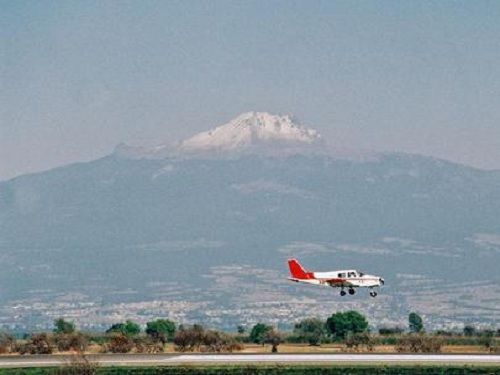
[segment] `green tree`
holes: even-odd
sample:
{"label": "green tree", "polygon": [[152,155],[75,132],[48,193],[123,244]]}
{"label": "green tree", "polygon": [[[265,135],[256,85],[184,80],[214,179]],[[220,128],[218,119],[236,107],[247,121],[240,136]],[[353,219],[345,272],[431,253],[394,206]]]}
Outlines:
{"label": "green tree", "polygon": [[168,341],[172,341],[176,331],[176,325],[174,322],[167,319],[158,319],[158,320],[147,322],[146,327],[146,332],[153,340],[158,341],[164,343]]}
{"label": "green tree", "polygon": [[476,334],[476,330],[474,326],[470,325],[465,325],[463,329],[463,332],[465,336],[474,336]]}
{"label": "green tree", "polygon": [[112,325],[106,332],[107,333],[120,333],[128,337],[134,336],[139,334],[141,330],[139,325],[129,320],[128,320],[124,323],[117,323]]}
{"label": "green tree", "polygon": [[336,313],[327,319],[326,324],[328,330],[333,336],[344,339],[350,331],[352,334],[364,332],[368,329],[368,323],[365,317],[361,314],[355,311],[348,311],[344,313],[340,312]]}
{"label": "green tree", "polygon": [[57,334],[70,334],[75,332],[75,326],[74,322],[64,320],[63,318],[59,318],[59,319],[54,320],[54,327],[53,332]]}
{"label": "green tree", "polygon": [[267,332],[273,329],[272,327],[262,323],[257,323],[257,324],[253,326],[249,336],[251,342],[253,342],[259,344],[264,344]]}
{"label": "green tree", "polygon": [[307,342],[311,345],[317,345],[326,334],[326,327],[324,321],[317,318],[307,318],[295,324],[293,334],[299,341],[303,342]]}
{"label": "green tree", "polygon": [[415,333],[422,332],[424,328],[423,321],[421,317],[417,314],[415,312],[411,312],[409,315],[408,319],[409,323],[409,327],[410,331]]}

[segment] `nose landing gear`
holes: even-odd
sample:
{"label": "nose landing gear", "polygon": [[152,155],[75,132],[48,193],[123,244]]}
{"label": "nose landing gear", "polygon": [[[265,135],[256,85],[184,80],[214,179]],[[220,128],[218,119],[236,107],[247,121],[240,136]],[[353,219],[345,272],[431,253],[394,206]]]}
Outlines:
{"label": "nose landing gear", "polygon": [[342,289],[340,292],[341,297],[342,296],[345,296],[346,294],[345,290]]}
{"label": "nose landing gear", "polygon": [[355,290],[352,288],[350,288],[348,292],[349,292],[350,295],[354,295],[355,294]]}
{"label": "nose landing gear", "polygon": [[376,297],[377,296],[377,292],[372,290],[371,292],[370,290],[370,296],[372,297]]}

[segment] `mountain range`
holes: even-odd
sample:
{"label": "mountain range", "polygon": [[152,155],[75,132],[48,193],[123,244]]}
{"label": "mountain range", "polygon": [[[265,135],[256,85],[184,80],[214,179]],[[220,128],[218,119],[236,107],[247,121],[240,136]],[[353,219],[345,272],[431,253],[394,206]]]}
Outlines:
{"label": "mountain range", "polygon": [[[419,311],[431,326],[459,326],[465,323],[497,324],[500,310],[500,276],[497,270],[500,258],[500,171],[486,171],[425,156],[399,153],[340,155],[314,130],[297,123],[292,117],[250,111],[227,123],[173,145],[142,148],[119,145],[113,153],[95,161],[75,164],[0,182],[0,300],[3,306],[1,324],[10,328],[42,327],[59,315],[69,316],[84,326],[100,326],[126,318],[142,321],[160,315],[187,322],[196,321],[227,328],[262,320],[284,324],[309,314],[324,316],[338,310],[355,308],[365,313],[373,325],[404,323],[409,310]],[[317,270],[356,268],[385,277],[386,285],[375,300],[360,292],[351,297],[340,297],[335,289],[306,287],[287,283],[286,258],[298,257],[305,266]]]}

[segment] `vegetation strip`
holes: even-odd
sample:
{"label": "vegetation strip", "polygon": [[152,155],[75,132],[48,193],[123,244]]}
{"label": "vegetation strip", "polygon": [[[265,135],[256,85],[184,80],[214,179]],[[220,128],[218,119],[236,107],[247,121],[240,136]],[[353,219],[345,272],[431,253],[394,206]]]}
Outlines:
{"label": "vegetation strip", "polygon": [[439,331],[435,332],[425,332],[423,319],[413,311],[408,317],[409,333],[400,327],[381,327],[378,333],[369,332],[369,323],[363,315],[355,311],[336,312],[325,320],[317,318],[307,318],[295,323],[293,331],[284,332],[264,323],[258,323],[249,329],[238,325],[236,333],[225,332],[213,329],[208,329],[198,324],[190,325],[179,325],[167,319],[159,319],[147,322],[144,328],[132,321],[113,324],[106,332],[79,332],[74,323],[61,318],[54,321],[54,328],[52,332],[42,332],[20,335],[0,332],[0,354],[42,354],[65,353],[95,354],[100,353],[141,353],[145,354],[178,352],[183,353],[222,353],[241,352],[252,353],[301,351],[307,353],[373,352],[424,353],[500,353],[500,329],[486,329],[478,330],[472,326],[465,326],[462,332]]}
{"label": "vegetation strip", "polygon": [[297,375],[301,374],[316,375],[356,375],[360,374],[407,375],[428,375],[441,374],[445,375],[500,374],[500,367],[486,366],[458,366],[428,365],[424,366],[410,365],[364,365],[346,366],[338,365],[332,366],[310,365],[302,365],[292,366],[286,365],[264,366],[208,366],[156,367],[100,367],[85,369],[68,366],[57,368],[0,369],[0,375],[130,375],[189,375],[193,374],[208,375],[224,375],[228,374],[249,375]]}

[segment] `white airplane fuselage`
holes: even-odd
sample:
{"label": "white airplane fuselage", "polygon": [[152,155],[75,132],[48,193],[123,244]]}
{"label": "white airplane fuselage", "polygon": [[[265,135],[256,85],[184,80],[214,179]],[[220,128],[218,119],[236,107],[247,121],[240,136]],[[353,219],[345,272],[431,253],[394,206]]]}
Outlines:
{"label": "white airplane fuselage", "polygon": [[384,284],[384,279],[380,276],[365,274],[356,270],[340,270],[325,272],[310,272],[305,270],[296,259],[289,259],[288,263],[291,276],[289,280],[296,282],[300,282],[315,285],[320,285],[341,288],[341,295],[346,295],[344,289],[348,290],[350,295],[355,293],[354,288],[365,287],[370,288],[371,292],[370,293],[374,298],[377,294],[372,288],[379,287]]}

